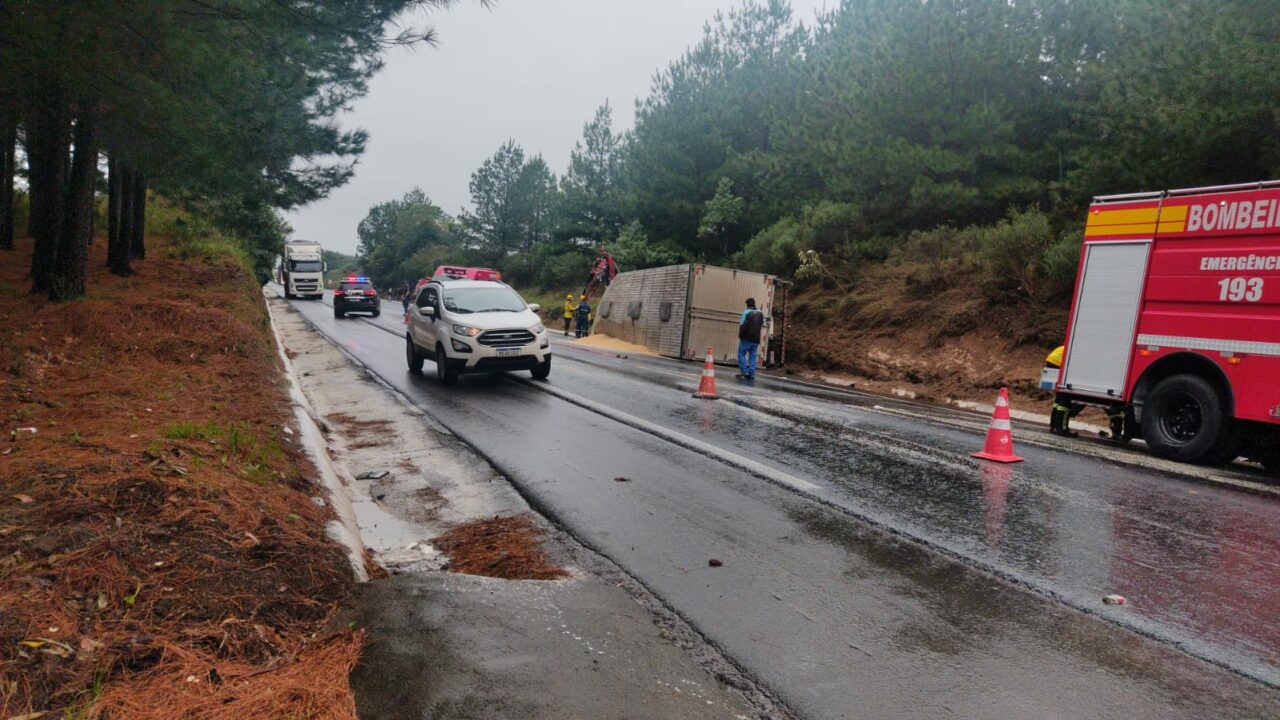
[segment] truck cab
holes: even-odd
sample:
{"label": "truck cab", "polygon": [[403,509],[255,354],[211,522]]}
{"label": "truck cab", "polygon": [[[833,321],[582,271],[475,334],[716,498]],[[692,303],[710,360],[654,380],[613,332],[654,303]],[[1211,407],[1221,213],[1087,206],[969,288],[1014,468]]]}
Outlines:
{"label": "truck cab", "polygon": [[319,299],[323,297],[324,287],[323,273],[326,269],[321,246],[314,241],[299,240],[286,243],[282,258],[281,276],[286,298],[305,297]]}
{"label": "truck cab", "polygon": [[1156,454],[1170,459],[1201,464],[1223,464],[1243,454],[1275,471],[1280,469],[1280,359],[1280,181],[1099,197],[1090,206],[1063,362],[1054,388],[1064,399],[1124,412],[1126,433],[1144,439]]}

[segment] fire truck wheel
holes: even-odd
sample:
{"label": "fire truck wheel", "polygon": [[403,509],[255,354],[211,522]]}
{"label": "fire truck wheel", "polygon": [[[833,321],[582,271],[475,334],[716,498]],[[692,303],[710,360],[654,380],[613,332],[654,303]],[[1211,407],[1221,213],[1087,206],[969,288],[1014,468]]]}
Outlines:
{"label": "fire truck wheel", "polygon": [[1143,413],[1142,427],[1144,439],[1158,455],[1175,461],[1206,464],[1221,464],[1234,458],[1238,449],[1223,408],[1223,402],[1217,390],[1209,382],[1196,375],[1184,374],[1169,377],[1158,383],[1152,391]]}

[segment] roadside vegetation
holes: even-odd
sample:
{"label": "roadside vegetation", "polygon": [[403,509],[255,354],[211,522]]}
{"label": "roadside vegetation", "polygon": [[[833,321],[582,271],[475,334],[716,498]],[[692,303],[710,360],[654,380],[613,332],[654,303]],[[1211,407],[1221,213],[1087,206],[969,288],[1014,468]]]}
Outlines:
{"label": "roadside vegetation", "polygon": [[[239,243],[260,280],[266,281],[288,228],[276,212],[319,199],[348,180],[367,140],[364,131],[340,129],[336,118],[366,91],[368,79],[382,67],[382,53],[389,47],[431,41],[431,31],[407,26],[410,11],[448,6],[452,0],[359,0],[337,3],[176,0],[88,0],[80,3],[13,0],[0,4],[0,214],[0,250],[12,250],[14,237],[32,237],[35,245],[28,263],[30,289],[55,301],[75,300],[85,294],[91,240],[96,227],[108,236],[107,264],[114,275],[129,276],[147,254],[148,196],[154,191]],[[208,227],[186,228],[192,236],[203,236]]]}
{"label": "roadside vegetation", "polygon": [[355,718],[346,674],[360,654],[362,635],[331,626],[332,616],[354,585],[346,553],[324,533],[331,511],[311,498],[325,495],[291,430],[290,400],[248,253],[226,239],[151,239],[147,259],[127,278],[108,272],[104,239],[90,245],[89,291],[76,302],[32,306],[23,287],[33,242],[20,239],[10,261],[0,268],[0,407],[4,407],[0,456],[0,717],[48,717]]}
{"label": "roadside vegetation", "polygon": [[[814,21],[797,19],[783,0],[750,0],[708,24],[704,40],[655,75],[649,95],[636,105],[633,130],[619,133],[607,103],[590,119],[561,176],[513,140],[504,143],[471,177],[472,209],[452,219],[418,190],[373,208],[359,230],[361,268],[384,284],[399,284],[445,262],[493,265],[521,288],[581,288],[597,244],[604,243],[626,270],[690,261],[724,264],[798,279],[803,311],[795,319],[802,354],[822,331],[931,325],[934,342],[990,322],[1002,348],[1028,343],[1051,348],[1060,338],[1078,257],[1086,206],[1093,195],[1259,180],[1280,176],[1275,105],[1280,74],[1280,17],[1271,3],[1248,0],[941,0],[843,0]],[[856,370],[842,354],[826,352],[800,359],[820,367]]]}
{"label": "roadside vegetation", "polygon": [[356,0],[340,3],[179,0],[10,0],[0,7],[0,419],[0,718],[352,718],[356,713],[347,678],[361,651],[362,635],[333,625],[334,612],[353,586],[346,553],[324,531],[332,515],[290,430],[291,406],[260,294],[289,231],[278,212],[321,198],[348,180],[367,139],[364,131],[339,128],[337,118],[363,93],[387,48],[432,41],[431,30],[414,28],[415,11],[449,6],[451,0]]}

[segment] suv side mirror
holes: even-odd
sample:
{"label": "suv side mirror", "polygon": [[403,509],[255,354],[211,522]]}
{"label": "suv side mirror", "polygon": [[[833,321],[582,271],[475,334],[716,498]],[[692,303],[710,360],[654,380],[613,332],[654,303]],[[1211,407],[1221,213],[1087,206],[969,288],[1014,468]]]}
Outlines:
{"label": "suv side mirror", "polygon": [[428,316],[434,316],[436,313],[436,308],[432,306],[427,306],[420,309],[422,314]]}
{"label": "suv side mirror", "polygon": [[540,305],[536,303],[528,303],[528,309],[536,313],[540,310]]}

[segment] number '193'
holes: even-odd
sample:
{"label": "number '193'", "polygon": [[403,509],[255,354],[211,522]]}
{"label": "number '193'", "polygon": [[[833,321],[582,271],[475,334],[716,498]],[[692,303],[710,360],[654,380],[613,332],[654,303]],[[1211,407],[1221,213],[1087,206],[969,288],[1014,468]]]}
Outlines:
{"label": "number '193'", "polygon": [[1236,277],[1234,278],[1224,278],[1218,282],[1221,289],[1219,300],[1235,302],[1257,302],[1262,299],[1264,284],[1264,278],[1250,278]]}

